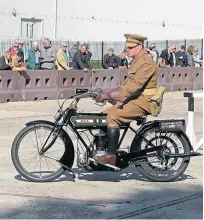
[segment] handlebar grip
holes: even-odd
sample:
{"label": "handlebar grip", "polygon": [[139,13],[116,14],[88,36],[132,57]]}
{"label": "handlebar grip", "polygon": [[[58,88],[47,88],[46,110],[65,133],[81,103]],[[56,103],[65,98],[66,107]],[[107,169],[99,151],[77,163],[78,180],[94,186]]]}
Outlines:
{"label": "handlebar grip", "polygon": [[76,94],[82,94],[88,92],[90,90],[86,89],[76,88]]}

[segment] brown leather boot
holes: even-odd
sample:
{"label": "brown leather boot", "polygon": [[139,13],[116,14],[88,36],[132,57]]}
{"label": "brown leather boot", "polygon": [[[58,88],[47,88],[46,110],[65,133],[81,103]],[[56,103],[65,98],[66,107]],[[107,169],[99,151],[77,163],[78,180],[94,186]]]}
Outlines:
{"label": "brown leather boot", "polygon": [[105,164],[105,163],[113,165],[117,164],[116,163],[116,151],[118,148],[118,142],[120,134],[120,131],[119,127],[113,127],[115,128],[108,127],[107,130],[108,141],[107,154],[105,155],[97,156],[94,158],[100,162]]}

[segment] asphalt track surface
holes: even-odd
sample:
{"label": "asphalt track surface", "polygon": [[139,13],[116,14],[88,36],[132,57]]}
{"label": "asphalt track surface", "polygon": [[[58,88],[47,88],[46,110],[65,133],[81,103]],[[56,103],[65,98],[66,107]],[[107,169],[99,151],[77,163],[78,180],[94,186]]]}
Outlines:
{"label": "asphalt track surface", "polygon": [[[78,170],[74,165],[74,171],[78,173],[78,179],[73,183],[72,178],[67,172],[58,180],[48,183],[36,183],[28,182],[19,175],[13,166],[11,159],[10,152],[12,141],[19,130],[23,128],[25,123],[35,119],[53,120],[53,117],[58,108],[57,101],[48,101],[0,104],[0,135],[1,139],[0,170],[0,218],[19,218],[28,219],[35,218],[39,219],[46,218],[81,218],[90,219],[94,218],[117,219],[163,219],[167,218],[180,219],[203,219],[203,157],[196,157],[192,158],[189,166],[183,176],[176,181],[168,183],[156,183],[150,182],[143,178],[137,171],[134,166],[132,166],[120,172],[113,173],[99,172],[89,173],[83,170]],[[187,120],[187,99],[182,97],[182,92],[165,93],[164,106],[160,118],[172,118],[183,117]],[[195,105],[196,135],[197,139],[201,138],[203,134],[203,111],[202,113],[203,102],[199,99],[195,99]],[[78,107],[85,111],[98,111],[101,109],[94,104],[92,100],[83,100]],[[126,139],[122,147],[129,146],[132,139],[132,134],[128,133]],[[75,136],[71,136],[75,145],[76,141]],[[150,116],[149,120],[154,120]]]}

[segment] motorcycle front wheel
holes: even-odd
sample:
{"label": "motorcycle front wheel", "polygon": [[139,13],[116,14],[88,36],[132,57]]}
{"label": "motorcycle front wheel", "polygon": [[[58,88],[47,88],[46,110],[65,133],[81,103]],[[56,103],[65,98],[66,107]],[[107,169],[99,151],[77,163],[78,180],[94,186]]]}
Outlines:
{"label": "motorcycle front wheel", "polygon": [[19,173],[26,179],[30,181],[37,182],[47,182],[55,180],[61,176],[65,171],[65,170],[59,161],[63,156],[66,150],[66,161],[67,161],[66,165],[70,168],[72,167],[74,160],[74,149],[67,137],[67,133],[63,130],[60,131],[54,144],[44,154],[39,154],[46,140],[48,139],[46,146],[52,141],[55,136],[55,132],[53,132],[53,125],[48,124],[44,123],[41,123],[28,126],[23,129],[18,133],[13,142],[11,151],[11,155],[14,166]]}

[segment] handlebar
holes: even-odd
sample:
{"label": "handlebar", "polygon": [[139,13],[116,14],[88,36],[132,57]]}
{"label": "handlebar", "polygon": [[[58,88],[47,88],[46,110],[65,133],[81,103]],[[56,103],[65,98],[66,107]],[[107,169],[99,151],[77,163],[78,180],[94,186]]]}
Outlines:
{"label": "handlebar", "polygon": [[[78,101],[82,98],[93,97],[91,98],[95,99],[97,95],[103,92],[104,91],[100,88],[97,88],[93,90],[85,89],[81,89],[77,88],[76,91],[76,95],[69,97],[72,98],[73,98]],[[102,106],[106,104],[106,101],[100,102],[103,104],[99,106]],[[97,105],[99,105],[98,103]]]}
{"label": "handlebar", "polygon": [[76,91],[76,95],[71,96],[70,98],[80,99],[82,98],[91,97],[95,98],[98,94],[103,92],[102,89],[98,88],[94,90],[82,89],[78,89],[77,87]]}
{"label": "handlebar", "polygon": [[[94,100],[98,94],[103,92],[102,89],[98,88],[94,90],[82,89],[76,89],[76,95],[71,96],[64,100],[64,102],[60,105],[58,106],[60,107],[56,114],[55,118],[55,122],[56,121],[58,122],[63,116],[67,110],[67,109],[71,108],[75,108],[78,106],[76,106],[79,101],[81,98],[92,97]],[[63,106],[66,101],[67,100],[71,98],[72,100],[73,98],[76,99],[72,102],[71,103],[69,107],[64,110],[63,111]],[[106,101],[103,101],[101,106],[104,106],[106,103]]]}
{"label": "handlebar", "polygon": [[[100,88],[94,89],[95,90],[83,89],[77,88],[76,91],[76,95],[70,97],[70,98],[74,98],[79,101],[82,97],[83,98],[89,97],[96,98],[97,95],[103,92],[104,91]],[[123,105],[127,104],[129,101],[133,99],[132,95],[127,97],[126,98],[123,102],[121,106],[122,109],[123,107]],[[106,103],[106,101],[103,101],[102,104],[105,105]]]}

